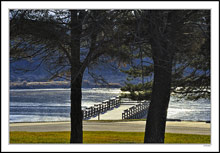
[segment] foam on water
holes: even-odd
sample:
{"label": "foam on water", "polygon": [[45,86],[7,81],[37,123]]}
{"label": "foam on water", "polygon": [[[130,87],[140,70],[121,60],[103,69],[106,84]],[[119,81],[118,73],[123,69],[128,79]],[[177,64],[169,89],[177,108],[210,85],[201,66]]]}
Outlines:
{"label": "foam on water", "polygon": [[49,121],[47,122],[52,121],[70,121],[69,115],[68,117],[56,116],[50,116],[34,115],[10,115],[10,122],[45,122]]}

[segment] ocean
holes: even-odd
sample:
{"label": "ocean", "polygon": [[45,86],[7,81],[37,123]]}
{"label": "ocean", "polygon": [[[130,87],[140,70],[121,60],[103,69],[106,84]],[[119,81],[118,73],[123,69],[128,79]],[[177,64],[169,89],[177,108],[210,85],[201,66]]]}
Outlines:
{"label": "ocean", "polygon": [[[62,121],[70,121],[70,89],[61,89],[11,89],[10,92],[10,122],[29,122]],[[210,121],[211,117],[211,107],[210,100],[201,98],[201,99],[194,101],[187,100],[178,98],[172,95],[170,101],[167,119],[189,120],[194,121]],[[121,92],[119,88],[82,88],[82,108],[93,106],[95,104],[100,103],[113,97],[118,96]]]}

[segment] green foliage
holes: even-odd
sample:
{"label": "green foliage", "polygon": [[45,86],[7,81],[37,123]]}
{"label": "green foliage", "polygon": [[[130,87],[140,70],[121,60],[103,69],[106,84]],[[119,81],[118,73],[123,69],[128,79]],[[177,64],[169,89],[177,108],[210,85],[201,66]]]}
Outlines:
{"label": "green foliage", "polygon": [[125,86],[120,89],[123,91],[127,91],[131,93],[127,94],[123,94],[123,96],[129,98],[133,100],[148,100],[150,99],[152,84],[152,78],[151,80],[153,73],[153,64],[148,61],[150,61],[149,57],[143,59],[143,56],[147,56],[146,55],[144,52],[142,55],[142,60],[138,59],[140,58],[140,52],[137,53],[139,54],[134,54],[130,65],[130,69],[126,70],[121,69],[121,72],[125,73],[128,75],[127,80],[125,83]]}
{"label": "green foliage", "polygon": [[122,93],[121,96],[123,98],[129,98],[133,100],[149,100],[151,96],[151,90],[152,82],[147,82],[149,83],[142,84],[138,84],[134,85],[136,84],[126,83],[126,85],[120,89],[123,91],[129,91],[129,93]]}
{"label": "green foliage", "polygon": [[132,93],[125,94],[121,94],[121,97],[124,98],[128,98],[132,100],[150,100],[151,94],[150,92],[130,92]]}
{"label": "green foliage", "polygon": [[[195,98],[196,99],[205,97],[210,98],[210,10],[182,10],[178,11],[174,11],[156,11],[151,15],[158,15],[154,17],[162,20],[161,21],[158,27],[162,28],[158,31],[154,31],[152,35],[156,41],[161,42],[172,42],[168,50],[165,46],[161,46],[163,51],[167,50],[167,54],[173,52],[172,86],[171,92],[175,92],[177,94],[191,98]],[[129,84],[139,84],[140,82],[144,83],[152,81],[153,71],[153,67],[155,63],[152,62],[152,52],[151,41],[149,41],[149,34],[153,31],[148,31],[148,29],[151,24],[155,27],[151,21],[145,16],[147,12],[141,10],[139,11],[134,11],[136,24],[131,24],[130,29],[134,28],[133,34],[136,36],[130,52],[131,52],[132,56],[129,70],[120,70],[128,75],[127,81],[122,90],[130,92],[130,95],[135,95],[134,90],[140,91],[138,87],[133,87]],[[158,34],[162,36],[163,40],[161,40],[156,37]],[[177,90],[178,87],[182,87],[184,90]],[[167,18],[167,21],[163,21],[164,18]],[[168,18],[169,15],[172,18]],[[146,58],[150,58],[147,61]],[[164,28],[164,30],[160,30]]]}
{"label": "green foliage", "polygon": [[139,91],[147,91],[151,89],[152,83],[153,82],[148,82],[144,84],[138,83],[140,84],[137,84],[125,83],[125,86],[120,89],[123,91],[128,91],[132,92]]}
{"label": "green foliage", "polygon": [[142,77],[142,73],[145,77],[150,76],[153,74],[153,65],[147,65],[149,66],[144,65],[143,68],[143,73],[142,71],[142,67],[141,69],[140,65],[138,66],[132,66],[129,70],[125,70],[121,69],[121,72],[128,74],[128,78],[130,78],[130,80],[137,78],[138,78]]}

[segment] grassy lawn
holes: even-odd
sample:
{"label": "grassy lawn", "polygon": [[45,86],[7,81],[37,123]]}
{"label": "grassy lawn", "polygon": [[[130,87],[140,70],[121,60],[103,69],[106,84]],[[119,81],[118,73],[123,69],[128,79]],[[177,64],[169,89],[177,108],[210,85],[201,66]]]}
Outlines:
{"label": "grassy lawn", "polygon": [[[86,144],[91,144],[109,143],[111,144],[116,143],[114,144],[121,143],[143,143],[144,139],[144,132],[119,132],[99,131],[84,131],[83,134],[83,143]],[[69,143],[70,136],[70,132],[10,132],[10,143]],[[168,144],[177,143],[181,143],[186,144],[190,143],[193,144],[197,143],[204,144],[209,144],[210,142],[210,136],[204,135],[179,134],[175,134],[167,133],[165,135],[165,143],[170,143]]]}

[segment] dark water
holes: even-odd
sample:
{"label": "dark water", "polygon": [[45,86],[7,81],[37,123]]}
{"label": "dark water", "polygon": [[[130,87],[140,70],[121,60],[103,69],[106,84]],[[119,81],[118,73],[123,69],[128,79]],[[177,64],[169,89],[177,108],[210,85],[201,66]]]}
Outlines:
{"label": "dark water", "polygon": [[[69,121],[70,113],[70,89],[16,89],[14,90],[10,90],[10,122],[25,122],[48,121]],[[182,99],[178,99],[174,97],[171,97],[170,103],[168,111],[168,118],[173,119],[189,120],[198,121],[198,120],[205,121],[210,121],[210,100],[206,99],[200,99],[196,101],[187,101]],[[82,99],[82,106],[83,108],[92,106],[96,103],[100,103],[105,100],[118,96],[120,93],[120,89],[95,88],[84,88],[82,91],[83,94]]]}

